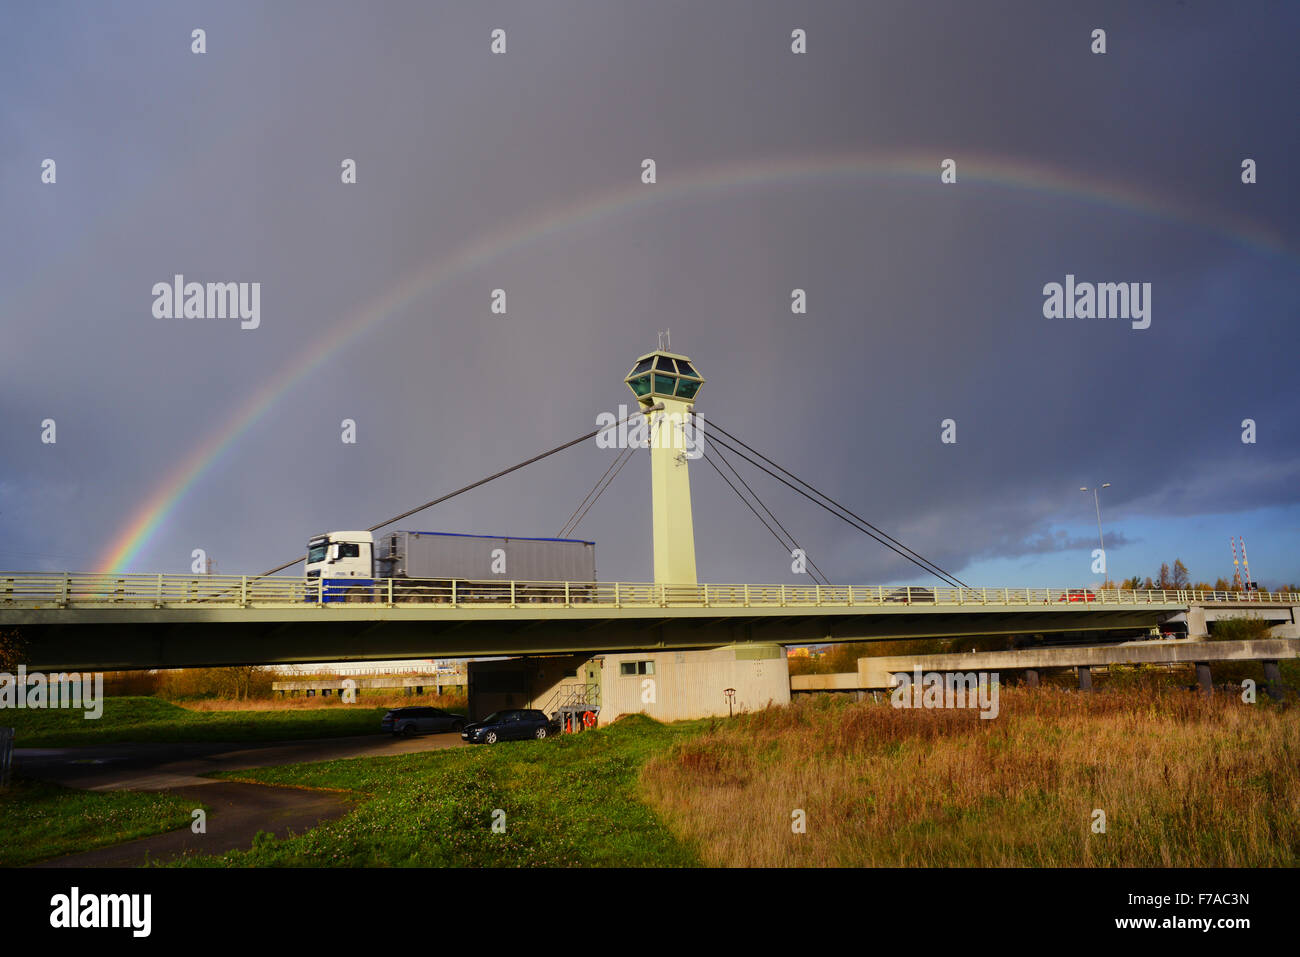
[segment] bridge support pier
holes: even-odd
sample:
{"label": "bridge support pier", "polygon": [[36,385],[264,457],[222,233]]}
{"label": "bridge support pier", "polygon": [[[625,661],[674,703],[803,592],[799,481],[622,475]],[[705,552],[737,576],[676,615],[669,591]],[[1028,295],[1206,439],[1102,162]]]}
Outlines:
{"label": "bridge support pier", "polygon": [[1211,668],[1209,662],[1195,662],[1196,668],[1197,681],[1201,691],[1206,694],[1211,694],[1213,689]]}
{"label": "bridge support pier", "polygon": [[1093,688],[1091,670],[1090,666],[1077,666],[1079,689],[1083,691],[1091,691]]}
{"label": "bridge support pier", "polygon": [[1280,700],[1283,696],[1283,689],[1278,660],[1263,660],[1263,666],[1266,683],[1266,690],[1269,696],[1275,700]]}
{"label": "bridge support pier", "polygon": [[1031,688],[1038,688],[1040,685],[1040,672],[1036,669],[1026,669],[1024,675],[1026,685]]}

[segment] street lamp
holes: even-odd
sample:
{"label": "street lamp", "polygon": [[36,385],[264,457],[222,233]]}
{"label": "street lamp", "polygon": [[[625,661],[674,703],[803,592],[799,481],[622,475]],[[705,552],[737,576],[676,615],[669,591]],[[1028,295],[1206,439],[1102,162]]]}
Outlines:
{"label": "street lamp", "polygon": [[[1094,501],[1097,518],[1099,537],[1099,543],[1104,556],[1104,540],[1102,534],[1102,529],[1099,508],[1098,488],[1081,487],[1080,490],[1086,492],[1090,490],[1094,492]],[[1111,483],[1103,483],[1099,488],[1109,488]]]}

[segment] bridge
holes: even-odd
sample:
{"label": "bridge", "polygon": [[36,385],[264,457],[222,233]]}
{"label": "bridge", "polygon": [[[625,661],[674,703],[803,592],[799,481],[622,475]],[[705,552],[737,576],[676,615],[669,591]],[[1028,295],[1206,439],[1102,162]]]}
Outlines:
{"label": "bridge", "polygon": [[[735,644],[798,644],[863,640],[1028,634],[1068,640],[1088,631],[1102,641],[1174,629],[1202,638],[1218,616],[1265,617],[1276,637],[1295,637],[1300,594],[1060,588],[973,588],[711,420],[706,449],[694,407],[703,378],[689,357],[661,348],[640,357],[624,380],[637,400],[637,416],[650,441],[654,583],[420,580],[364,577],[365,585],[342,579],[277,574],[305,560],[302,555],[258,576],[0,573],[0,628],[19,629],[29,669],[49,672],[572,653],[705,649]],[[697,584],[688,464],[697,454],[718,473],[790,555],[807,555],[731,460],[745,462],[939,581],[939,587],[834,585],[808,558],[805,585]],[[625,415],[567,442],[372,526],[372,532],[575,446],[625,428],[634,417]],[[564,526],[570,532],[610,484],[637,445],[628,443]]]}
{"label": "bridge", "polygon": [[1269,620],[1277,637],[1295,637],[1300,593],[1030,588],[566,582],[418,582],[383,578],[348,602],[330,601],[321,582],[285,577],[0,573],[0,628],[18,628],[28,642],[26,660],[31,671],[78,671],[670,649],[702,649],[749,642],[782,644],[986,635],[1152,630],[1176,622],[1204,622],[1219,617],[1257,617]]}

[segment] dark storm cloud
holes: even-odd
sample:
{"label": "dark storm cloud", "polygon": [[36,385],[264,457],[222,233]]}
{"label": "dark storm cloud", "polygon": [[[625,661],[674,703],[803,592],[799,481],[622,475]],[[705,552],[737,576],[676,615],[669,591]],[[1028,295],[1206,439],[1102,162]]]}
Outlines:
{"label": "dark storm cloud", "polygon": [[[0,565],[89,566],[172,470],[313,342],[417,273],[494,234],[507,237],[494,254],[411,298],[288,390],[202,473],[140,555],[136,570],[179,569],[203,546],[229,571],[256,571],[291,556],[312,532],[369,524],[577,435],[629,397],[621,378],[664,327],[708,376],[699,409],[951,571],[986,558],[1091,549],[1092,507],[1076,489],[1107,480],[1111,522],[1297,504],[1300,473],[1294,380],[1299,196],[1285,164],[1295,151],[1296,8],[1285,5],[798,4],[528,3],[492,4],[42,5],[0,38],[3,236],[0,473]],[[553,535],[613,454],[589,448],[547,461],[411,521],[427,528]],[[788,559],[709,469],[693,470],[701,575],[714,581],[788,578]],[[837,580],[880,581],[910,574],[903,562],[760,476],[754,484]],[[702,169],[871,151],[933,157],[933,178],[808,175],[685,194],[674,183]],[[648,480],[634,462],[578,531],[597,540],[602,578],[649,577]],[[179,272],[199,281],[261,281],[262,328],[153,319],[150,286]],[[1152,324],[1042,318],[1043,285],[1081,279],[1152,283]],[[1053,170],[1063,183],[1107,183],[1164,208],[1161,216],[966,173],[966,156]],[[622,187],[661,190],[660,199],[589,220],[573,214],[594,196]],[[47,415],[59,421],[59,445],[41,446],[37,426]],[[641,159],[659,161],[659,185],[638,187]],[[509,53],[488,55],[488,31],[507,28]],[[1260,184],[1239,183],[1242,156],[1260,161]],[[790,316],[790,289],[808,289],[809,315]],[[791,27],[809,30],[809,54],[789,54]],[[1107,28],[1110,53],[1088,53],[1092,27]],[[939,184],[939,160],[957,158],[958,184]],[[58,159],[58,185],[38,183],[43,157]],[[342,158],[358,160],[358,185],[338,183]],[[488,313],[489,292],[508,292],[508,316]],[[208,30],[208,54],[188,52],[194,26]],[[341,419],[358,421],[358,445],[339,443]],[[1241,444],[1241,419],[1258,421],[1258,443]],[[946,418],[957,421],[957,444],[938,441]],[[1107,544],[1143,546],[1116,527]]]}

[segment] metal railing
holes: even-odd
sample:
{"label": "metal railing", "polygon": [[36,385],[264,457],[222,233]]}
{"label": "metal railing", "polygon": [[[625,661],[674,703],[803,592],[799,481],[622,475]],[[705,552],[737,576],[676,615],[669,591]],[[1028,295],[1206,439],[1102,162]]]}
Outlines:
{"label": "metal railing", "polygon": [[600,684],[581,683],[561,686],[552,696],[546,706],[541,709],[548,715],[567,710],[577,710],[600,709]]}
{"label": "metal railing", "polygon": [[734,584],[669,585],[652,583],[495,581],[382,579],[361,586],[332,580],[220,575],[117,575],[38,573],[0,573],[0,608],[142,608],[255,607],[316,605],[325,608],[347,608],[358,603],[394,607],[431,604],[464,609],[489,605],[524,608],[539,604],[579,607],[598,605],[616,608],[657,607],[748,607],[1059,606],[1082,609],[1096,606],[1181,605],[1205,603],[1300,604],[1300,593],[1203,591],[1180,589],[985,588]]}

